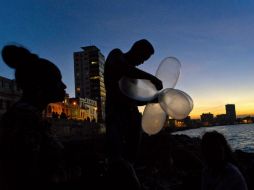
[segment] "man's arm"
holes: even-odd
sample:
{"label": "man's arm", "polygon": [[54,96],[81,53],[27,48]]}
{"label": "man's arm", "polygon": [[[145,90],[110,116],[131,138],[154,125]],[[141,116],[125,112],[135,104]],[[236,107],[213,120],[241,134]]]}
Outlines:
{"label": "man's arm", "polygon": [[156,77],[151,74],[150,74],[135,67],[128,65],[126,66],[125,67],[125,76],[130,77],[128,78],[142,79],[146,79],[151,81],[155,86],[157,90],[161,90],[163,88],[162,81]]}
{"label": "man's arm", "polygon": [[150,101],[143,101],[133,100],[131,100],[136,102],[134,103],[138,106],[142,106],[145,105],[149,103],[158,103],[159,102],[158,97],[158,96],[155,97],[153,97],[155,98]]}
{"label": "man's arm", "polygon": [[157,89],[157,90],[161,90],[163,88],[161,80],[151,74],[148,73],[139,69],[134,66],[130,65],[124,58],[123,53],[118,49],[116,49],[112,51],[109,56],[109,61],[111,65],[112,73],[118,73],[118,75],[123,76],[124,76],[135,79],[145,79],[149,80],[154,84]]}

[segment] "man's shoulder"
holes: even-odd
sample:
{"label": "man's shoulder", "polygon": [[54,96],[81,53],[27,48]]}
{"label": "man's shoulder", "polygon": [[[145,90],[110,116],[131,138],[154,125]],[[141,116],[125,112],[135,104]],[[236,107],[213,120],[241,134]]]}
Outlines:
{"label": "man's shoulder", "polygon": [[226,172],[231,174],[232,175],[242,175],[239,169],[234,165],[230,163],[227,163],[225,167],[225,170]]}
{"label": "man's shoulder", "polygon": [[119,56],[123,55],[123,53],[120,49],[116,48],[112,50],[111,51],[109,54],[109,56]]}
{"label": "man's shoulder", "polygon": [[123,55],[124,55],[122,51],[120,49],[116,48],[117,49],[113,49],[109,54],[107,57],[105,65],[115,65],[117,62],[117,65],[122,62],[123,62],[124,58]]}

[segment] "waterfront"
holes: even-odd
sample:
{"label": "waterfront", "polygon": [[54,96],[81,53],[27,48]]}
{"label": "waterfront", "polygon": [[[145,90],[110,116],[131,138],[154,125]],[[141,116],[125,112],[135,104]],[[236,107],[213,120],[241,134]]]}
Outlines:
{"label": "waterfront", "polygon": [[239,149],[248,152],[254,153],[254,139],[253,141],[254,135],[254,124],[242,124],[238,125],[228,125],[224,126],[208,127],[204,127],[196,129],[192,129],[183,131],[178,131],[171,134],[182,134],[187,135],[191,137],[202,137],[203,134],[208,131],[212,131],[215,130],[225,135],[226,138],[231,146],[233,150]]}

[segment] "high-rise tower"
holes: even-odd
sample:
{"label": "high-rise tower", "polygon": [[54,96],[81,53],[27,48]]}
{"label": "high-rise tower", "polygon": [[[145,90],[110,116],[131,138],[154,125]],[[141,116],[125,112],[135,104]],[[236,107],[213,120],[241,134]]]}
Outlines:
{"label": "high-rise tower", "polygon": [[106,96],[104,82],[104,69],[105,57],[96,46],[85,46],[87,47],[82,47],[83,51],[78,52],[74,52],[74,65],[75,87],[75,94],[77,98],[89,98],[97,101],[98,113],[98,122],[103,122],[105,113],[105,98]]}
{"label": "high-rise tower", "polygon": [[236,120],[236,115],[235,104],[229,104],[225,105],[226,109],[226,113],[227,119],[229,122],[233,124]]}

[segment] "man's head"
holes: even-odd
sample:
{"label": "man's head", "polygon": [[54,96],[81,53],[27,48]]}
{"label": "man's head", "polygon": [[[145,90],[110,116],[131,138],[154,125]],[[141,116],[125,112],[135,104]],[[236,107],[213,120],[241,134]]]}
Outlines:
{"label": "man's head", "polygon": [[226,139],[224,135],[216,131],[209,131],[211,132],[207,132],[203,135],[201,143],[201,149],[206,162],[207,162],[208,166],[215,167],[219,167],[227,162],[231,162],[233,160],[232,157],[232,152],[231,148]]}
{"label": "man's head", "polygon": [[130,52],[127,52],[130,63],[131,64],[135,66],[142,64],[145,61],[150,58],[150,56],[154,53],[154,49],[152,45],[148,40],[144,39],[137,41],[133,44],[133,45],[129,51]]}
{"label": "man's head", "polygon": [[11,45],[6,45],[2,50],[2,55],[3,59],[7,65],[14,69],[15,69],[15,76],[16,82],[19,88],[22,89],[24,95],[30,98],[35,96],[35,94],[40,94],[40,102],[46,103],[46,104],[54,102],[59,102],[64,100],[65,94],[66,85],[62,81],[62,76],[60,71],[58,67],[53,63],[46,59],[41,58],[37,55],[32,53],[25,48],[21,46]]}

